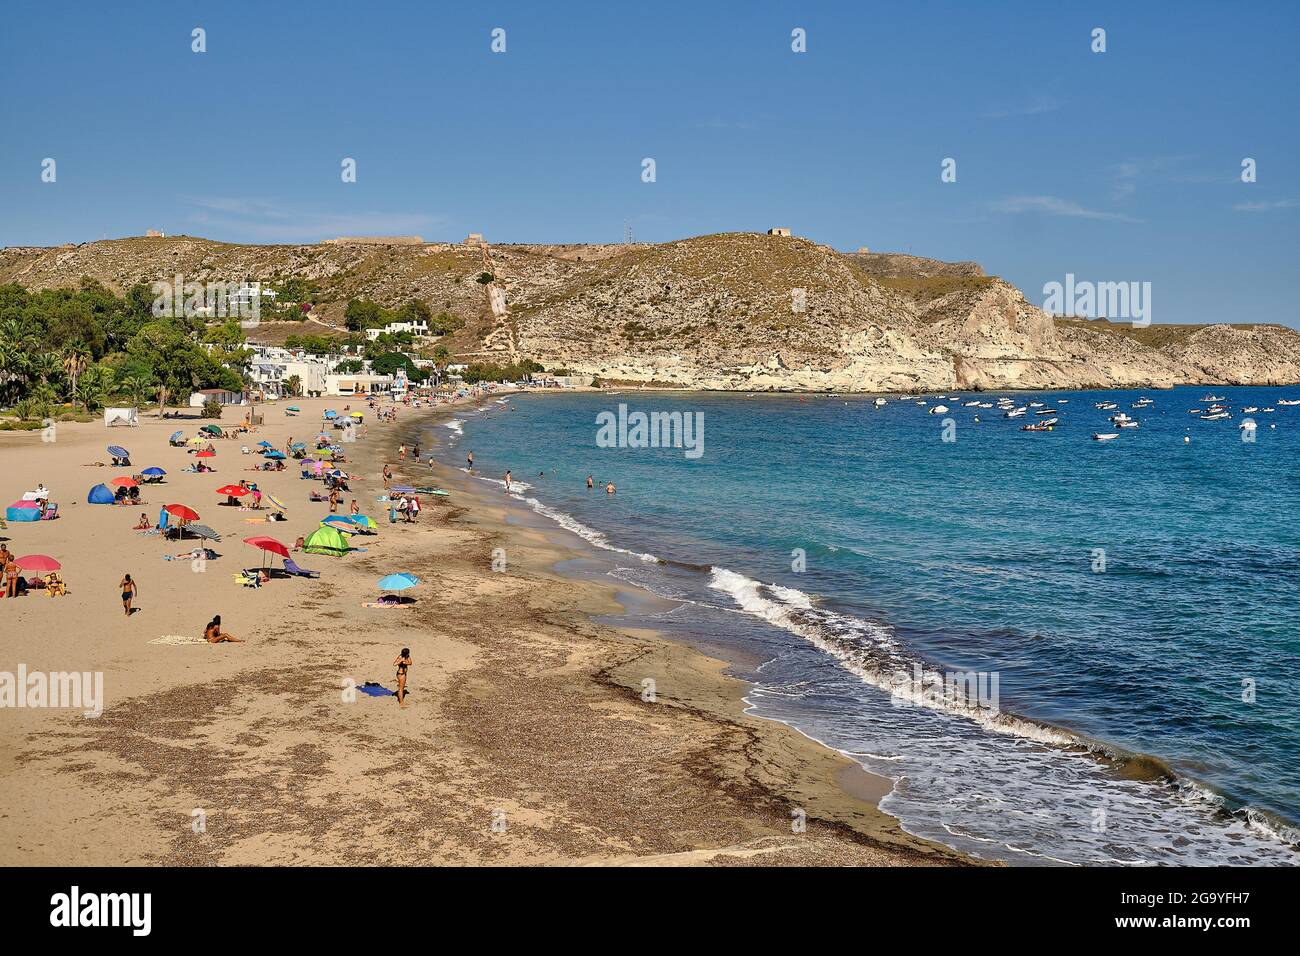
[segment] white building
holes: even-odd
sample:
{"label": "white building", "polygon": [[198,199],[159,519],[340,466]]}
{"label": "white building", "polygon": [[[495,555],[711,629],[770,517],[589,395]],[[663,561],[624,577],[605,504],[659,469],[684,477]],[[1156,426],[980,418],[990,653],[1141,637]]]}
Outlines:
{"label": "white building", "polygon": [[249,282],[245,281],[238,288],[231,291],[228,296],[228,305],[232,309],[248,307],[264,301],[273,305],[278,294],[272,289],[259,282]]}
{"label": "white building", "polygon": [[351,397],[386,393],[390,391],[394,382],[394,377],[390,375],[378,375],[371,373],[361,372],[349,374],[339,373],[325,375],[325,394],[329,396]]}
{"label": "white building", "polygon": [[365,330],[369,340],[374,341],[382,334],[395,334],[401,332],[407,332],[416,337],[426,337],[430,334],[427,320],[420,319],[413,321],[403,321],[391,322],[381,328],[372,328]]}

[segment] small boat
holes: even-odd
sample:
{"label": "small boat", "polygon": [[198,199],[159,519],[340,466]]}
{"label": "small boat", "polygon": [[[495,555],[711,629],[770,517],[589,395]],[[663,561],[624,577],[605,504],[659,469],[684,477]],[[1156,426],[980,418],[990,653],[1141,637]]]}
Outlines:
{"label": "small boat", "polygon": [[1056,421],[1055,419],[1050,419],[1040,423],[1030,424],[1022,426],[1020,430],[1027,432],[1040,432],[1051,431]]}
{"label": "small boat", "polygon": [[1250,420],[1246,420],[1239,424],[1239,429],[1243,430],[1252,431],[1258,427],[1255,422]]}
{"label": "small boat", "polygon": [[981,403],[978,407],[982,409],[990,409],[994,406],[990,403]]}
{"label": "small boat", "polygon": [[1119,433],[1092,433],[1092,440],[1102,441],[1106,441],[1115,439],[1119,437]]}
{"label": "small boat", "polygon": [[1023,407],[1007,410],[1004,414],[1004,418],[1011,419],[1021,417],[1026,414],[1026,409]]}
{"label": "small boat", "polygon": [[1249,414],[1253,413],[1257,413],[1261,410],[1259,408],[1254,406],[1244,407],[1242,410],[1243,413]]}
{"label": "small boat", "polygon": [[948,412],[949,410],[947,406],[940,404],[929,408],[929,414],[943,414]]}
{"label": "small boat", "polygon": [[1043,407],[1044,403],[1042,402],[1030,402],[1027,407],[1034,408],[1038,408]]}
{"label": "small boat", "polygon": [[1229,413],[1225,412],[1216,412],[1211,414],[1204,414],[1200,416],[1200,420],[1210,421],[1226,419],[1231,417]]}
{"label": "small boat", "polygon": [[1102,410],[1114,410],[1118,408],[1117,403],[1111,402],[1102,402],[1094,404],[1096,408]]}
{"label": "small boat", "polygon": [[1261,410],[1264,413],[1269,413],[1274,412],[1277,410],[1273,407],[1266,407]]}
{"label": "small boat", "polygon": [[1041,416],[1047,415],[1056,414],[1058,410],[1054,408],[1044,408],[1035,412],[1036,415]]}
{"label": "small boat", "polygon": [[876,408],[884,407],[888,402],[883,398],[876,398],[873,403]]}
{"label": "small boat", "polygon": [[1066,399],[1060,399],[1059,401],[1058,399],[1058,404],[1065,404],[1069,403],[1070,400]]}
{"label": "small boat", "polygon": [[1110,416],[1109,420],[1114,423],[1120,423],[1132,421],[1131,417],[1122,412],[1116,415]]}
{"label": "small boat", "polygon": [[1139,427],[1139,422],[1130,420],[1128,421],[1117,422],[1117,427],[1124,428],[1135,428]]}
{"label": "small boat", "polygon": [[963,407],[977,407],[981,404],[977,401],[964,402]]}
{"label": "small boat", "polygon": [[1277,404],[1280,406],[1293,406],[1300,405],[1300,400],[1278,400]]}
{"label": "small boat", "polygon": [[[1200,401],[1207,403],[1211,403],[1223,401],[1225,397],[1219,396],[1208,395],[1210,396],[1203,397]],[[1300,404],[1298,401],[1297,404]]]}

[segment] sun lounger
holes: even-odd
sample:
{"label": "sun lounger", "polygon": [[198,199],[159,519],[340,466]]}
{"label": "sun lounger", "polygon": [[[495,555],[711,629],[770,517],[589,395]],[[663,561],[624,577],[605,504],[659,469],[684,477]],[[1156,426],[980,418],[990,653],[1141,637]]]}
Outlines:
{"label": "sun lounger", "polygon": [[305,577],[314,579],[320,577],[320,572],[303,569],[299,566],[289,557],[284,560],[284,570],[291,575]]}

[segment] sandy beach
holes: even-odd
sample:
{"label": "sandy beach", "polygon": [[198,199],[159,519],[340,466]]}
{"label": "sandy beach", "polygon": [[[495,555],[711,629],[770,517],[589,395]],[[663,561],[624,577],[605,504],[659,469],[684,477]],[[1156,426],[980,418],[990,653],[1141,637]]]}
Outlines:
{"label": "sandy beach", "polygon": [[[353,497],[381,524],[377,535],[352,538],[359,551],[340,557],[295,553],[298,565],[322,572],[319,580],[277,578],[257,591],[236,585],[234,574],[263,560],[242,538],[265,533],[288,544],[314,529],[329,507],[306,499],[320,484],[300,479],[298,468],[254,476],[240,446],[311,439],[326,407],[343,409],[344,399],[300,399],[301,415],[288,418],[282,403],[262,406],[266,422],[254,435],[216,440],[215,475],[181,473],[193,458],[166,440],[178,428],[190,435],[204,422],[193,409],[162,422],[149,412],[136,429],[60,423],[55,442],[43,442],[39,432],[0,434],[0,472],[6,504],[44,481],[62,517],[0,531],[14,554],[44,553],[61,560],[69,594],[57,599],[38,592],[0,604],[0,672],[103,672],[105,708],[98,718],[67,709],[0,709],[0,863],[47,865],[707,864],[951,865],[966,862],[949,849],[910,836],[875,806],[890,784],[785,725],[745,715],[742,682],[726,675],[726,663],[654,634],[594,623],[620,610],[616,585],[561,576],[555,565],[581,556],[582,542],[560,529],[527,525],[510,517],[509,503],[456,472],[397,462],[396,448],[430,418],[454,409],[400,409],[395,424],[369,423],[348,452]],[[224,538],[202,571],[173,556],[192,547],[131,530],[143,510],[153,520],[165,503],[186,503]],[[385,461],[411,482],[448,488],[450,497],[425,497],[418,524],[390,524],[380,497]],[[155,464],[168,472],[164,485],[145,486],[141,508],[87,504],[90,486]],[[263,524],[258,512],[222,506],[216,487],[248,477],[287,504],[287,523]],[[413,656],[407,705],[349,690],[367,680],[394,687],[392,659],[406,645]],[[399,570],[420,576],[410,609],[373,608],[379,577]],[[171,634],[197,639],[214,613],[243,644],[154,644]],[[137,614],[124,615],[117,586],[125,572],[138,582]],[[111,443],[131,450],[132,468],[93,467]],[[504,549],[506,571],[492,570],[493,549]],[[242,421],[243,409],[227,408],[223,426]],[[642,700],[645,679],[654,680],[654,700]]]}

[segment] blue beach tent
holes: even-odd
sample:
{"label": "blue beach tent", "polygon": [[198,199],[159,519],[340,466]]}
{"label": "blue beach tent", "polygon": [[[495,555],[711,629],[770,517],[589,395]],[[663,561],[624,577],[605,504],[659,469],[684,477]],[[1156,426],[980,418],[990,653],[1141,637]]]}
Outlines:
{"label": "blue beach tent", "polygon": [[113,491],[109,489],[106,485],[101,483],[96,485],[90,489],[87,498],[88,503],[93,504],[113,504],[115,500]]}

